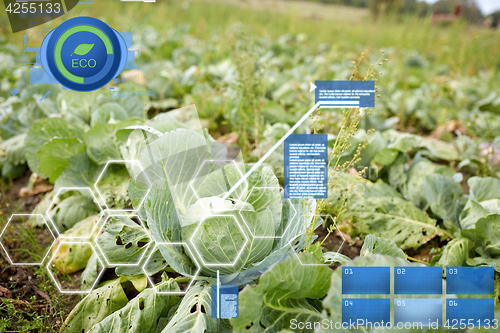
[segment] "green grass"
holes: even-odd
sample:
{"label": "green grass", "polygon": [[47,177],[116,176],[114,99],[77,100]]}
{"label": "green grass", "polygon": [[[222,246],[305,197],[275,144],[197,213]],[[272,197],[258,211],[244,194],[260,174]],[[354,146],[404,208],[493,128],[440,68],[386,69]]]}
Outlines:
{"label": "green grass", "polygon": [[[32,332],[47,333],[58,332],[67,315],[78,299],[78,296],[70,296],[60,293],[47,272],[45,266],[35,267],[33,273],[27,274],[33,274],[31,282],[45,297],[40,297],[32,296],[29,298],[19,296],[13,299],[2,298],[0,301],[0,333],[17,332]],[[25,236],[19,235],[23,241],[29,242],[33,247],[33,250],[36,246],[41,252],[49,250],[48,248],[42,250],[37,242],[33,237],[32,231],[29,236]],[[38,251],[28,251],[34,261],[41,260]],[[20,287],[15,284],[11,284],[8,288],[12,291]]]}
{"label": "green grass", "polygon": [[[36,288],[50,299],[50,304],[46,299],[33,296],[29,298],[19,295],[13,299],[0,298],[0,333],[17,332],[57,333],[65,318],[75,303],[78,297],[61,294],[46,271],[45,266],[38,266],[32,272],[30,267],[26,267]],[[28,255],[35,262],[39,262],[43,259],[43,255],[49,248],[42,249],[36,238],[36,229],[29,226],[25,220],[23,223],[14,229],[14,233],[5,232],[2,237],[12,241],[16,239],[27,246],[15,251],[10,255]],[[2,230],[10,215],[22,212],[22,205],[20,201],[12,201],[6,196],[5,189],[14,185],[4,180],[0,180],[0,194],[2,198],[3,207],[0,207],[0,231]],[[8,288],[12,291],[20,287],[12,283]],[[47,308],[37,308],[37,305],[51,305]]]}
{"label": "green grass", "polygon": [[[374,22],[369,16],[345,7],[327,6],[330,10],[341,14],[326,16],[322,19],[311,17],[311,12],[300,11],[301,7],[291,6],[285,11],[266,4],[270,1],[263,1],[261,5],[241,7],[241,1],[234,0],[232,5],[227,4],[228,0],[206,1],[199,0],[191,3],[188,9],[182,8],[182,1],[168,1],[141,26],[150,25],[165,32],[169,28],[181,24],[189,24],[195,37],[206,40],[215,32],[225,31],[236,22],[242,22],[250,35],[266,35],[275,38],[287,33],[293,34],[306,33],[312,46],[322,43],[330,44],[341,52],[350,52],[350,46],[358,44],[375,51],[385,48],[397,48],[396,52],[413,49],[423,54],[434,58],[437,63],[447,64],[458,73],[473,74],[480,70],[500,67],[500,53],[499,32],[491,29],[485,29],[469,25],[465,22],[459,21],[447,26],[432,26],[430,18],[420,18],[408,16],[385,16]],[[119,29],[127,30],[120,22],[125,22],[133,29],[151,12],[151,8],[141,3],[130,4],[128,12],[124,12],[126,19],[119,16],[101,15],[104,4],[95,2],[88,13],[102,18]],[[142,32],[140,27],[137,32]]]}
{"label": "green grass", "polygon": [[37,268],[35,271],[35,277],[41,282],[38,286],[41,292],[50,297],[50,308],[37,308],[36,304],[47,305],[48,301],[37,302],[35,295],[28,300],[24,299],[10,299],[2,298],[0,305],[0,333],[17,332],[30,332],[47,333],[58,332],[68,312],[68,297],[59,293],[47,274],[44,268]]}
{"label": "green grass", "polygon": [[[214,33],[226,31],[236,22],[243,22],[247,33],[254,36],[265,35],[275,38],[287,33],[293,34],[306,33],[312,47],[320,43],[327,43],[337,48],[339,52],[351,52],[351,45],[361,45],[373,51],[394,48],[397,53],[406,50],[416,50],[420,53],[432,58],[438,63],[447,64],[456,72],[462,74],[474,74],[481,70],[498,68],[500,64],[500,54],[499,31],[470,25],[463,21],[458,21],[446,26],[432,26],[430,17],[420,18],[409,16],[386,16],[373,21],[365,11],[347,7],[313,4],[310,10],[299,2],[283,6],[282,1],[238,0],[191,0],[187,9],[182,6],[188,1],[166,1],[135,33],[142,33],[147,24],[166,34],[169,28],[182,24],[190,25],[193,35],[198,38],[208,40]],[[151,5],[140,2],[128,3],[111,8],[109,3],[95,1],[93,5],[70,12],[69,16],[89,15],[102,19],[119,31],[133,31],[158,5]],[[13,35],[8,32],[6,14],[0,18],[0,31],[10,39],[22,42],[23,33]],[[65,15],[51,23],[51,28],[69,18]],[[29,31],[34,34],[43,30],[41,26]],[[120,7],[119,15],[114,15]]]}

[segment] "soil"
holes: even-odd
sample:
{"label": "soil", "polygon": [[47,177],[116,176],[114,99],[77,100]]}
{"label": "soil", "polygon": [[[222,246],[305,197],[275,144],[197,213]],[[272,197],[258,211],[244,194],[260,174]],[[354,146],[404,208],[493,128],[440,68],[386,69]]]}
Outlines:
{"label": "soil", "polygon": [[[53,306],[50,297],[39,289],[40,281],[35,276],[35,271],[33,267],[21,266],[15,266],[11,265],[2,257],[0,260],[0,296],[3,298],[7,298],[13,300],[15,305],[19,306],[19,309],[27,311],[29,307],[36,308],[38,313],[42,314],[44,310],[48,313],[53,313]],[[32,297],[36,297],[34,302]]]}
{"label": "soil", "polygon": [[[65,317],[81,298],[76,295],[60,295],[52,284],[47,275],[37,273],[38,266],[24,266],[12,265],[4,251],[0,247],[0,304],[8,298],[18,311],[18,314],[26,316],[26,320],[30,320],[30,314],[35,312],[46,317],[53,329],[62,326],[61,316]],[[0,213],[1,220],[0,225],[0,230],[2,230],[12,214],[30,213],[41,200],[44,192],[51,190],[53,186],[43,183],[40,179],[35,182],[33,190],[25,190],[30,180],[31,172],[28,171],[25,175],[9,184],[1,184]],[[9,253],[12,262],[24,262],[29,256],[26,251],[11,251],[19,248],[23,238],[20,233],[25,231],[20,227],[27,228],[33,232],[42,251],[48,250],[53,240],[52,236],[47,228],[34,228],[13,219],[2,236],[2,243]],[[22,247],[30,251],[37,251],[31,245],[22,243]]]}
{"label": "soil", "polygon": [[411,249],[406,250],[407,255],[411,257],[425,262],[430,263],[434,256],[441,254],[440,250],[447,244],[447,241],[440,241],[439,237],[435,237],[419,248],[417,250]]}
{"label": "soil", "polygon": [[40,201],[42,197],[41,193],[31,196],[27,196],[21,197],[20,195],[21,189],[25,188],[28,184],[30,179],[31,173],[29,170],[25,175],[9,184],[5,184],[5,186],[2,186],[1,192],[0,203],[0,212],[3,212],[4,215],[21,212],[31,212]]}
{"label": "soil", "polygon": [[[323,245],[323,251],[337,251],[342,254],[352,259],[360,255],[360,250],[363,242],[353,242],[349,241],[341,231],[335,229],[335,232],[328,236],[328,237]],[[328,232],[326,228],[322,225],[315,230],[315,234],[319,237],[314,242],[321,242],[327,236]]]}

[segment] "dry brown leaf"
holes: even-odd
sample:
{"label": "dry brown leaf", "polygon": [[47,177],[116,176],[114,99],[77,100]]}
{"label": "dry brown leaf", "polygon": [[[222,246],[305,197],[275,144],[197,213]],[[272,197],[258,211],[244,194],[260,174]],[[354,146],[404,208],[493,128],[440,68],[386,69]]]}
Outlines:
{"label": "dry brown leaf", "polygon": [[217,140],[218,142],[222,142],[237,143],[238,141],[238,135],[236,132],[232,132],[230,133],[225,135],[218,138]]}
{"label": "dry brown leaf", "polygon": [[51,191],[54,187],[53,185],[45,184],[38,184],[40,185],[36,185],[33,189],[29,190],[25,187],[21,188],[19,192],[19,196],[22,197],[29,197],[42,193],[46,193]]}

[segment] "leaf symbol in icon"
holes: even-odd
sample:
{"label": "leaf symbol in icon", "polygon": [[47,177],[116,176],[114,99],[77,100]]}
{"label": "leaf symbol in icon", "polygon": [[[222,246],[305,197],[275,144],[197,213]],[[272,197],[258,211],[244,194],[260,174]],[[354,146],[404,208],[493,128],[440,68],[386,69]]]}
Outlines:
{"label": "leaf symbol in icon", "polygon": [[74,54],[82,56],[85,55],[91,51],[95,44],[90,44],[82,43],[76,47],[74,51],[70,56],[73,56]]}

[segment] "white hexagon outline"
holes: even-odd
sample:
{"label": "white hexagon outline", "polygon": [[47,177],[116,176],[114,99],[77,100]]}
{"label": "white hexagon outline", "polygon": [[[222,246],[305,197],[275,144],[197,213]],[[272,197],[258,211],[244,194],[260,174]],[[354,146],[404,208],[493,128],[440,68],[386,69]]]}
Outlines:
{"label": "white hexagon outline", "polygon": [[[296,210],[292,204],[289,206],[293,208],[294,214],[287,224],[287,226],[283,232],[284,233],[280,236],[257,236],[253,234],[250,228],[246,222],[241,212],[243,210],[243,206],[238,212],[242,219],[245,225],[253,238],[258,239],[281,239],[288,230],[290,226],[292,221],[294,220],[297,215],[297,211]],[[247,197],[248,198],[251,194],[254,189],[274,189],[278,188],[282,190],[284,188],[280,187],[253,187],[251,191],[249,193]],[[291,204],[290,199],[286,198],[283,199],[285,200],[289,200]]]}
{"label": "white hexagon outline", "polygon": [[[108,266],[117,267],[131,267],[140,265],[141,261],[145,256],[150,246],[154,241],[151,236],[139,214],[130,212],[130,214],[108,214],[102,225],[102,228],[111,217],[123,217],[136,216],[139,220],[142,227],[146,233],[150,241],[147,245],[143,253],[139,259],[136,264],[125,263],[127,264],[122,264],[110,263],[107,258],[103,250],[99,245],[97,239],[103,234],[99,234],[94,240],[96,247],[105,260]],[[102,217],[99,219],[102,220]]]}
{"label": "white hexagon outline", "polygon": [[94,282],[89,290],[62,290],[60,285],[53,275],[50,266],[61,245],[66,244],[88,244],[96,254],[96,251],[90,242],[86,241],[82,242],[72,241],[62,241],[58,246],[54,254],[49,261],[46,266],[47,271],[51,278],[58,289],[62,294],[87,294],[94,290],[95,286],[97,282],[104,272],[105,268],[104,264],[97,254],[97,259],[102,266],[102,268],[96,277]]}
{"label": "white hexagon outline", "polygon": [[72,190],[80,191],[83,190],[88,190],[91,194],[94,199],[94,201],[98,207],[101,213],[103,211],[102,207],[99,203],[94,193],[90,187],[62,187],[58,189],[58,190],[47,210],[45,214],[51,223],[55,230],[59,238],[64,239],[89,239],[94,232],[95,232],[98,227],[99,221],[96,223],[89,236],[67,237],[62,237],[62,233],[59,232],[55,223],[51,218],[49,213],[51,209],[58,197],[60,192],[63,190],[67,191]]}
{"label": "white hexagon outline", "polygon": [[[155,243],[155,246],[147,258],[142,268],[142,269],[153,289],[157,294],[169,294],[182,295],[186,294],[191,287],[198,275],[201,270],[201,267],[196,259],[187,243],[181,242],[162,242],[158,243]],[[146,266],[149,261],[156,250],[160,245],[168,245],[185,246],[189,252],[197,268],[197,269],[190,282],[184,291],[176,292],[167,292],[157,291],[157,287],[151,279],[148,272],[146,270]]]}
{"label": "white hexagon outline", "polygon": [[[294,253],[293,253],[297,258],[299,262],[302,266],[325,266],[329,267],[334,263],[330,264],[304,264],[300,259],[300,257],[291,244],[296,238],[301,236],[303,235],[299,235],[292,239],[292,240],[289,244]],[[332,220],[337,230],[338,230],[337,224],[335,219],[329,214],[314,214],[313,217],[318,216],[322,217],[323,216],[329,217],[333,219]],[[339,248],[336,252],[335,259],[339,253],[340,249],[341,249],[345,242],[345,238],[340,231],[340,235],[342,239],[342,242]]]}
{"label": "white hexagon outline", "polygon": [[[238,167],[238,164],[233,160],[224,160],[206,159],[208,160],[204,160],[191,181],[189,185],[198,200],[200,199],[200,198],[197,192],[193,186],[193,182],[198,178],[198,174],[200,173],[203,168],[204,164],[207,162],[229,162],[235,165],[238,172],[241,176],[242,177],[244,176],[241,171]],[[245,180],[242,185],[244,184],[246,185],[246,189],[238,199],[241,200],[241,197],[245,194],[243,193],[247,190],[249,186],[247,181]],[[223,168],[220,169],[223,170]]]}
{"label": "white hexagon outline", "polygon": [[[16,266],[39,266],[43,264],[56,240],[56,238],[54,234],[51,229],[51,225],[47,222],[43,216],[43,214],[12,214],[1,233],[0,234],[0,245],[6,254],[7,257],[11,265]],[[40,216],[46,225],[48,229],[54,240],[49,247],[45,255],[40,263],[18,263],[13,262],[7,250],[4,246],[3,244],[2,237],[8,226],[10,222],[14,216]]]}
{"label": "white hexagon outline", "polygon": [[[203,218],[198,225],[193,233],[192,238],[191,236],[190,241],[195,251],[201,260],[203,264],[208,267],[212,266],[221,267],[227,267],[234,266],[241,255],[246,245],[248,244],[249,240],[244,230],[239,223],[234,215],[208,215]],[[204,220],[212,217],[230,217],[234,219],[237,225],[240,229],[245,239],[245,242],[232,263],[220,264],[222,263],[212,263],[206,264],[203,258],[196,247],[193,241],[195,236],[202,224]]]}
{"label": "white hexagon outline", "polygon": [[[152,186],[151,182],[144,171],[142,165],[139,160],[108,160],[106,164],[101,173],[94,184],[94,187],[103,203],[107,211],[111,211],[132,212],[140,210],[146,198],[150,191]],[[146,193],[137,208],[127,209],[110,209],[107,205],[106,201],[103,196],[100,192],[97,186],[102,177],[110,164],[114,163],[135,163],[139,166],[143,173],[149,185],[149,187],[146,192]]]}

